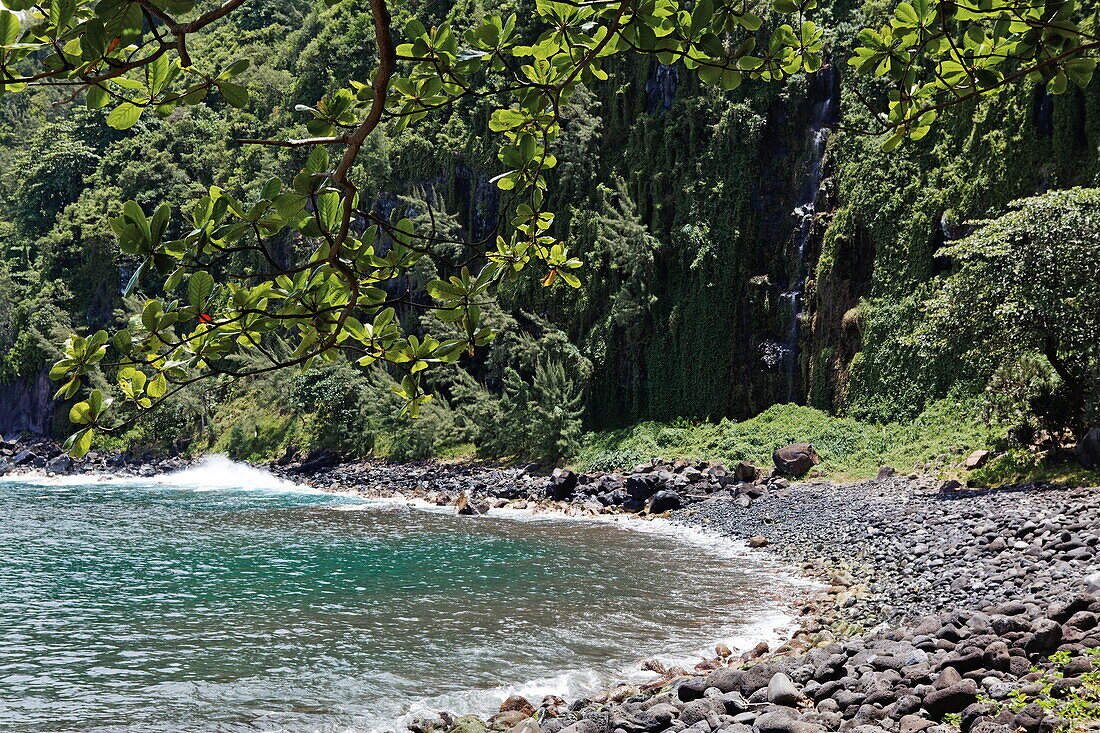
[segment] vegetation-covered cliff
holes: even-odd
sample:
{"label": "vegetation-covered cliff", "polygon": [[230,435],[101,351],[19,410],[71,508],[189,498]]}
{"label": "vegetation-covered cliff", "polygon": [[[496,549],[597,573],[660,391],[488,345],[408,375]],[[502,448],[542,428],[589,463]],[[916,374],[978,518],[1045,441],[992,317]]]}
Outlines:
{"label": "vegetation-covered cliff", "polygon": [[[503,330],[491,345],[431,378],[438,396],[418,421],[398,420],[387,373],[379,367],[324,366],[303,375],[271,374],[244,383],[191,387],[113,446],[141,450],[215,446],[248,456],[317,448],[408,457],[476,449],[487,455],[571,456],[580,448],[581,429],[619,429],[644,421],[743,419],[789,401],[870,422],[909,421],[945,397],[968,405],[966,420],[983,418],[994,434],[1011,425],[1043,423],[1035,400],[1057,388],[1058,378],[1038,355],[976,366],[956,348],[931,349],[917,337],[926,303],[958,264],[936,252],[973,230],[972,220],[1003,215],[1013,200],[1059,189],[1100,186],[1100,87],[1053,96],[1032,82],[947,110],[930,136],[886,154],[875,139],[832,127],[843,117],[848,128],[860,125],[867,80],[852,76],[846,62],[855,29],[883,22],[893,10],[876,3],[837,2],[824,11],[830,61],[822,70],[777,84],[746,84],[731,93],[703,86],[681,68],[641,58],[616,62],[611,82],[577,92],[564,112],[552,203],[563,239],[586,260],[581,290],[547,289],[522,278],[483,311],[485,321]],[[231,109],[218,98],[117,132],[56,88],[0,98],[0,401],[0,432],[60,430],[43,373],[68,329],[93,330],[130,317],[138,306],[119,296],[137,261],[120,253],[106,220],[130,198],[150,210],[162,201],[185,202],[213,184],[255,192],[271,174],[291,176],[305,158],[300,150],[238,146],[234,137],[291,137],[301,124],[295,105],[312,104],[341,78],[365,76],[371,64],[369,21],[350,4],[260,1],[227,18],[192,49],[217,62],[248,56],[254,63],[242,77],[253,93],[245,109]],[[383,209],[442,225],[464,241],[477,241],[492,231],[501,212],[494,151],[479,135],[491,106],[475,100],[402,135],[372,134],[359,162]],[[450,21],[460,31],[491,12],[524,11],[525,0],[510,5],[470,2],[407,4],[397,15]],[[414,292],[442,273],[426,263],[412,276]],[[422,313],[407,307],[399,317],[414,328]],[[1095,27],[1096,3],[1082,8]]]}

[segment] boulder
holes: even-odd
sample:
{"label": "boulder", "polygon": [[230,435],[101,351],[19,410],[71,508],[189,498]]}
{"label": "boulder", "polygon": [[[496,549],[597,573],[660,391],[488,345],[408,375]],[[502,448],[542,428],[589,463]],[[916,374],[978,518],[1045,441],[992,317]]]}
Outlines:
{"label": "boulder", "polygon": [[552,474],[546,492],[547,498],[558,501],[564,501],[572,498],[576,490],[578,483],[578,478],[576,473],[568,469],[556,468]]}
{"label": "boulder", "polygon": [[453,725],[449,728],[448,733],[484,733],[487,729],[486,725],[479,717],[472,715],[467,715],[459,717],[455,720]]}
{"label": "boulder", "polygon": [[525,713],[529,716],[534,714],[534,706],[525,697],[518,695],[512,695],[505,700],[500,707],[500,712],[509,712],[516,711]]}
{"label": "boulder", "polygon": [[939,493],[949,493],[954,492],[962,488],[962,484],[958,481],[953,479],[943,481],[939,488]]}
{"label": "boulder", "polygon": [[823,733],[827,729],[822,725],[802,720],[799,716],[784,712],[775,711],[762,714],[755,720],[754,729],[760,733]]}
{"label": "boulder", "polygon": [[[740,692],[742,681],[745,675],[743,670],[727,668],[721,668],[710,673],[705,679],[704,689],[711,687],[717,688],[723,693]],[[684,699],[682,695],[680,699]]]}
{"label": "boulder", "polygon": [[802,694],[789,676],[779,671],[772,677],[767,686],[767,698],[769,703],[790,707],[796,707],[802,698]]}
{"label": "boulder", "polygon": [[721,693],[714,698],[721,701],[725,707],[726,714],[735,715],[742,713],[750,709],[750,705],[743,695],[738,692],[730,692],[726,693]]}
{"label": "boulder", "polygon": [[760,469],[754,465],[744,461],[740,461],[734,465],[734,479],[739,482],[751,483],[756,481],[760,476]]}
{"label": "boulder", "polygon": [[529,717],[524,719],[510,729],[511,733],[541,733],[541,728],[538,722]]}
{"label": "boulder", "polygon": [[444,716],[447,714],[440,714],[433,717],[420,717],[416,718],[405,727],[413,733],[433,733],[437,731],[447,731],[450,727],[451,723]]}
{"label": "boulder", "polygon": [[702,698],[685,704],[680,713],[678,719],[686,726],[691,726],[698,722],[707,718],[709,713],[721,714],[725,714],[725,709],[724,705],[721,701],[714,698]]}
{"label": "boulder", "polygon": [[978,449],[971,453],[964,462],[964,467],[968,470],[973,470],[985,466],[990,457],[990,451]]}
{"label": "boulder", "polygon": [[489,494],[494,497],[507,500],[514,500],[523,498],[527,493],[526,488],[515,482],[506,482],[493,487],[489,490]]}
{"label": "boulder", "polygon": [[481,514],[482,512],[478,506],[473,503],[465,493],[462,493],[459,497],[455,504],[456,514],[468,516]]}
{"label": "boulder", "polygon": [[1082,466],[1087,469],[1100,469],[1100,427],[1093,427],[1079,440],[1074,449],[1075,456]]}
{"label": "boulder", "polygon": [[679,509],[682,505],[681,499],[679,495],[672,491],[662,490],[653,495],[648,502],[647,507],[649,514],[658,514]]}
{"label": "boulder", "polygon": [[61,455],[51,459],[46,464],[46,469],[54,473],[63,474],[70,473],[73,467],[73,459],[67,455]]}
{"label": "boulder", "polygon": [[765,537],[761,535],[755,535],[747,540],[748,546],[752,548],[759,548],[767,546],[769,544],[769,540]]}
{"label": "boulder", "polygon": [[773,461],[777,470],[785,475],[798,476],[803,475],[822,461],[812,445],[808,443],[796,443],[775,450],[773,454]]}
{"label": "boulder", "polygon": [[27,450],[21,450],[14,455],[11,460],[11,463],[16,466],[25,466],[33,463],[38,457],[34,452]]}
{"label": "boulder", "polygon": [[512,730],[523,721],[530,718],[530,715],[519,711],[506,711],[493,716],[488,720],[489,727],[494,730],[503,731]]}
{"label": "boulder", "polygon": [[292,445],[287,447],[283,454],[276,460],[275,465],[284,467],[299,459],[298,448]]}
{"label": "boulder", "polygon": [[877,474],[877,478],[881,480],[888,478],[892,476],[896,473],[896,469],[894,467],[887,465],[882,465],[878,470]]}
{"label": "boulder", "polygon": [[300,473],[312,473],[335,466],[341,461],[340,455],[329,449],[317,449],[308,454],[299,466],[290,470],[291,472]]}
{"label": "boulder", "polygon": [[958,682],[942,688],[933,689],[924,699],[924,707],[933,717],[940,718],[947,714],[960,712],[977,701],[978,688],[976,682],[972,679],[964,679]]}
{"label": "boulder", "polygon": [[1035,620],[1032,626],[1032,635],[1026,644],[1026,651],[1030,654],[1046,655],[1055,651],[1062,641],[1063,635],[1061,626],[1053,619],[1044,618]]}
{"label": "boulder", "polygon": [[659,477],[656,474],[650,473],[630,475],[626,480],[626,491],[630,498],[636,501],[644,502],[659,490],[661,486]]}

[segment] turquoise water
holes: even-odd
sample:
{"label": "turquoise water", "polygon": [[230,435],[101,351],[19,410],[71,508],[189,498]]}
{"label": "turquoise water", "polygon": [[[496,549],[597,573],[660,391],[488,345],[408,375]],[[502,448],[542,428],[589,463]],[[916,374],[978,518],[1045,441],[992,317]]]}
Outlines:
{"label": "turquoise water", "polygon": [[712,552],[671,535],[626,530],[608,523],[493,517],[459,517],[300,489],[243,466],[219,462],[169,478],[95,482],[0,478],[0,731],[360,731],[399,729],[416,710],[489,711],[512,690],[530,695],[574,693],[633,673],[639,659],[653,655],[689,658],[717,638],[737,634],[769,608],[760,587],[776,588],[746,559]]}

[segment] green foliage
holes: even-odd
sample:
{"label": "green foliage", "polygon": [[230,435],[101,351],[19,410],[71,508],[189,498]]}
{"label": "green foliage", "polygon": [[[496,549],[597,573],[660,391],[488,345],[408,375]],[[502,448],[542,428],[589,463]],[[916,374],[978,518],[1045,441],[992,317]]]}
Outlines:
{"label": "green foliage", "polygon": [[[607,47],[554,101],[557,128],[523,95],[460,99],[452,84],[463,78],[481,92],[513,78],[492,69],[501,60],[539,66],[535,57],[563,43],[583,45],[610,27],[612,4],[569,11],[564,33],[548,29],[566,9],[562,3],[394,7],[395,44],[424,42],[433,54],[398,60],[383,119],[368,136],[348,179],[358,184],[360,207],[380,219],[375,239],[358,218],[347,241],[349,251],[374,246],[377,259],[410,234],[445,239],[389,268],[352,262],[369,295],[350,310],[348,337],[320,353],[337,322],[322,313],[313,367],[299,378],[268,379],[233,387],[218,377],[192,397],[172,383],[158,409],[146,388],[212,367],[237,371],[239,350],[253,350],[245,371],[272,365],[256,348],[284,339],[300,347],[312,329],[318,296],[329,306],[350,300],[346,274],[320,263],[323,275],[297,289],[297,298],[266,297],[265,314],[246,324],[231,322],[264,279],[251,275],[319,262],[345,199],[337,179],[318,180],[318,190],[295,191],[301,170],[335,174],[342,146],[332,151],[324,172],[306,148],[237,146],[231,140],[255,136],[283,141],[357,125],[373,105],[371,82],[382,54],[362,5],[247,2],[186,38],[192,65],[184,67],[175,42],[154,59],[158,21],[126,27],[125,12],[109,21],[126,30],[125,42],[105,55],[142,62],[117,76],[90,84],[74,110],[68,91],[42,86],[0,98],[0,242],[10,271],[9,286],[0,278],[0,356],[4,380],[36,374],[45,361],[55,361],[62,330],[82,334],[127,328],[129,356],[112,343],[87,385],[150,414],[151,425],[118,425],[120,448],[166,447],[178,435],[245,455],[274,456],[291,445],[414,457],[469,449],[486,453],[569,455],[575,406],[560,416],[516,407],[547,432],[520,429],[511,447],[493,447],[504,404],[517,405],[504,386],[535,392],[538,366],[561,364],[573,386],[557,390],[557,402],[583,392],[584,419],[591,426],[623,425],[637,419],[755,414],[777,395],[773,376],[756,363],[755,338],[776,328],[768,297],[747,283],[758,277],[782,278],[781,243],[767,236],[769,178],[795,175],[807,90],[794,56],[814,67],[817,30],[835,65],[881,50],[883,37],[936,56],[936,34],[920,27],[930,8],[846,4],[684,8],[689,17],[667,12],[668,2],[634,12],[619,21],[642,56]],[[912,417],[932,398],[986,391],[1004,404],[982,406],[991,422],[1026,422],[1032,397],[1058,385],[1048,374],[1011,384],[1010,366],[988,383],[956,359],[923,357],[906,337],[914,330],[932,262],[933,232],[943,212],[954,222],[985,214],[1034,189],[1039,169],[1053,187],[1100,182],[1094,149],[1078,149],[1080,137],[1095,141],[1097,93],[1070,90],[1055,102],[1054,135],[1034,140],[1029,87],[984,96],[975,107],[943,110],[929,137],[884,156],[880,138],[834,134],[838,199],[832,242],[867,230],[877,247],[872,289],[862,307],[863,350],[851,366],[851,382],[816,403],[873,419]],[[922,96],[892,95],[932,67],[914,68],[898,76],[884,57],[865,76],[844,77],[845,123],[870,130],[881,120],[862,109],[856,90],[898,120]],[[647,93],[654,61],[683,51],[700,60],[712,41],[694,33],[693,24],[730,25],[721,67],[702,61],[675,84],[675,99],[667,111]],[[525,266],[537,274],[470,292],[501,235],[513,269],[528,254],[514,248],[523,226],[579,254],[538,247]],[[7,25],[47,51],[37,55],[6,48],[0,76],[68,72],[40,61],[53,50],[48,24]],[[961,33],[975,19],[949,18],[963,55],[995,42],[1001,30]],[[348,346],[379,345],[386,370],[348,368]],[[111,318],[120,289],[132,280],[141,302],[130,323]],[[175,211],[159,238],[141,230],[168,201]],[[380,340],[372,329],[384,311],[372,299],[383,289],[394,310]],[[391,420],[411,394],[423,416],[419,424]],[[225,201],[222,219],[179,204],[216,198]],[[96,3],[75,2],[72,41],[94,26],[80,26]],[[244,218],[258,214],[257,226],[289,225],[253,243]],[[483,344],[473,355],[425,348],[430,333],[440,345]],[[141,348],[176,339],[183,353],[152,357]],[[725,91],[741,75],[787,79]],[[845,259],[823,253],[818,290],[826,300],[829,263]],[[1096,12],[1088,1],[1071,11],[1087,31]],[[188,20],[206,17],[179,4],[156,6]],[[119,252],[107,220],[122,218],[124,252]],[[185,265],[171,293],[160,292],[174,264]],[[816,352],[844,364],[845,350],[832,343]],[[580,288],[539,287],[579,273]],[[928,134],[919,116],[894,128]],[[449,100],[410,126],[433,97]],[[950,94],[965,94],[973,79],[958,77]],[[531,164],[537,158],[547,168],[541,190]],[[91,82],[105,67],[73,67]],[[159,300],[161,310],[141,319],[146,301]],[[791,148],[790,160],[771,161],[774,149]],[[1066,35],[1053,34],[1052,54],[1069,42]],[[1036,72],[1053,80],[1060,60]],[[141,391],[125,366],[145,373]]]}
{"label": "green foliage", "polygon": [[61,308],[69,295],[63,283],[52,281],[43,282],[32,273],[24,272],[13,273],[10,266],[0,262],[0,383],[8,383],[18,379],[28,379],[35,376],[60,355],[57,345],[65,333],[72,330],[69,315]]}
{"label": "green foliage", "polygon": [[1033,484],[1080,486],[1093,486],[1100,483],[1100,471],[1084,469],[1077,460],[1067,456],[1051,456],[1033,449],[1014,447],[990,460],[985,466],[970,473],[969,477],[977,486],[992,487]]}
{"label": "green foliage", "polygon": [[989,374],[1032,353],[1042,353],[1060,379],[1063,396],[1057,402],[1069,409],[1063,416],[1047,415],[1048,420],[1067,419],[1054,427],[1069,427],[1080,434],[1100,412],[1100,307],[1100,189],[1069,189],[1015,202],[1011,212],[983,224],[971,235],[943,249],[941,253],[959,264],[927,303],[927,320],[918,331],[918,341],[925,350],[960,354],[979,374]]}
{"label": "green foliage", "polygon": [[1034,702],[1050,714],[1066,720],[1068,724],[1061,730],[1066,733],[1087,728],[1089,723],[1100,719],[1100,648],[1084,649],[1080,656],[1092,661],[1092,670],[1078,675],[1080,685],[1061,693],[1056,693],[1054,687],[1059,681],[1065,679],[1064,668],[1074,659],[1074,655],[1067,651],[1056,652],[1049,657],[1049,664],[1033,667],[1032,672],[1039,675],[1039,679],[1034,683],[1040,686],[1039,692],[1032,695],[1019,688],[1013,690],[1006,701],[981,700],[996,709],[1003,708],[1016,712]]}
{"label": "green foliage", "polygon": [[526,382],[514,369],[508,368],[505,374],[504,393],[499,406],[499,421],[487,433],[483,448],[488,455],[526,457],[555,462],[572,456],[580,446],[583,387],[570,377],[564,364],[556,361],[537,364],[532,381]]}
{"label": "green foliage", "polygon": [[645,457],[721,460],[730,464],[742,460],[770,466],[773,450],[794,442],[811,442],[823,459],[813,474],[844,478],[864,478],[875,474],[880,465],[888,464],[904,471],[917,464],[930,470],[942,470],[960,461],[962,455],[977,448],[993,445],[999,434],[974,416],[973,405],[943,401],[932,405],[911,422],[876,424],[830,415],[812,408],[794,405],[774,405],[750,420],[664,425],[646,422],[628,429],[586,435],[576,462],[582,469],[625,469]]}
{"label": "green foliage", "polygon": [[[310,105],[299,105],[310,137],[284,141],[245,140],[313,150],[296,173],[241,192],[214,185],[186,207],[186,223],[172,222],[169,206],[146,207],[131,199],[111,222],[123,253],[136,259],[127,294],[147,276],[163,278],[163,299],[149,299],[141,318],[115,345],[110,365],[145,373],[149,384],[169,383],[160,398],[124,393],[118,402],[138,412],[199,379],[244,375],[225,366],[233,355],[280,336],[295,344],[287,359],[269,368],[306,367],[351,356],[362,366],[382,362],[401,372],[394,389],[414,417],[432,397],[423,391],[423,372],[488,343],[494,333],[482,325],[479,300],[532,264],[544,269],[543,287],[562,281],[578,289],[580,261],[554,231],[555,213],[548,204],[549,174],[559,163],[552,147],[561,132],[560,113],[581,84],[608,81],[610,61],[628,51],[652,56],[663,64],[680,63],[703,83],[731,92],[745,79],[776,81],[823,67],[825,32],[808,17],[818,2],[785,0],[753,6],[671,0],[574,3],[538,0],[531,18],[486,14],[457,35],[450,21],[411,15],[397,33],[385,2],[372,5],[376,63],[373,69],[347,69],[355,75]],[[215,104],[243,110],[252,103],[242,79],[252,62],[218,55],[196,61],[190,41],[238,10],[241,0],[208,9],[183,0],[155,4],[133,0],[74,0],[45,6],[9,0],[22,15],[0,11],[0,92],[26,91],[28,84],[74,86],[91,110],[105,109],[108,126],[129,131],[152,111],[163,118],[215,95]],[[868,133],[888,133],[883,150],[924,137],[941,109],[1029,76],[1046,82],[1053,94],[1090,82],[1096,46],[1071,3],[1051,7],[1004,0],[977,9],[947,1],[898,3],[888,24],[861,31],[850,62],[858,73],[888,80],[891,88],[876,95],[884,109]],[[432,113],[490,99],[485,125],[498,136],[496,186],[506,197],[507,226],[485,239],[476,271],[464,262],[426,286],[442,323],[459,325],[448,340],[408,332],[394,308],[411,301],[392,292],[425,256],[443,262],[450,238],[367,204],[354,165],[372,133],[384,131],[397,137]],[[53,372],[68,396],[100,366],[72,350]],[[244,271],[223,269],[216,289],[208,273],[243,252],[264,264]],[[269,247],[287,239],[301,242],[301,250],[279,262]],[[99,413],[85,430],[117,429]],[[335,8],[325,18],[327,26],[344,26],[346,18]],[[187,281],[188,299],[174,294]],[[272,21],[292,22],[293,12]],[[343,146],[332,159],[327,147]]]}

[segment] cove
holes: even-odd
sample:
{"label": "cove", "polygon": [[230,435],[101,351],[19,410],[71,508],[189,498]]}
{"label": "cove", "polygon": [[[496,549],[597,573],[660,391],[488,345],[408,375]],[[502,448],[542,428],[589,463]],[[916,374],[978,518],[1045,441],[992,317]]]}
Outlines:
{"label": "cove", "polygon": [[0,488],[0,729],[15,731],[398,731],[419,711],[490,714],[509,693],[574,695],[638,674],[638,660],[653,656],[691,666],[698,652],[719,639],[758,635],[775,625],[779,575],[735,547],[604,522],[497,515],[465,518],[297,487],[245,466],[216,461],[166,478],[121,479],[5,477]]}

